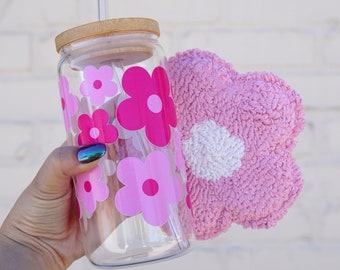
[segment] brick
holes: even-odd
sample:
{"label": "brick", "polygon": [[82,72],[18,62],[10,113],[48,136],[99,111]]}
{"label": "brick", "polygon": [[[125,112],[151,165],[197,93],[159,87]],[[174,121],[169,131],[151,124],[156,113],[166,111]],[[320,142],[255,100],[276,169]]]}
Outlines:
{"label": "brick", "polygon": [[[339,196],[340,182],[336,176],[340,174],[340,170],[339,166],[334,166],[325,162],[325,164],[312,164],[308,166],[306,165],[302,167],[305,171],[305,190],[303,193],[303,198],[307,200],[320,200],[319,204],[325,207],[332,201],[336,202]],[[326,200],[322,201],[323,197]],[[336,158],[335,161],[336,164]]]}
{"label": "brick", "polygon": [[340,33],[339,29],[336,29],[326,34],[323,40],[324,42],[322,51],[325,56],[325,58],[326,64],[330,65],[332,67],[340,68],[340,49],[339,51],[340,43]]}
{"label": "brick", "polygon": [[29,165],[19,166],[15,165],[7,166],[1,165],[1,170],[7,177],[2,179],[6,183],[6,187],[0,189],[0,197],[2,200],[2,206],[11,207],[19,196],[23,191],[30,183],[33,179],[38,170],[39,166],[33,166]]}
{"label": "brick", "polygon": [[208,5],[205,0],[196,0],[195,2],[178,0],[170,1],[159,1],[147,0],[143,1],[135,0],[131,0],[121,5],[110,4],[110,17],[148,17],[156,19],[165,24],[173,24],[180,25],[191,23],[197,23],[201,24],[215,22],[219,15],[220,11],[220,0],[210,0]]}
{"label": "brick", "polygon": [[[77,10],[79,24],[81,24],[98,20],[98,10],[97,5],[98,1],[88,0],[80,0],[81,4],[78,3],[77,8],[76,6]],[[108,3],[113,3],[112,1],[108,1]],[[116,8],[112,7],[114,11],[114,9]]]}
{"label": "brick", "polygon": [[311,163],[314,165],[318,164],[323,165],[329,161],[332,165],[338,159],[340,146],[337,133],[338,134],[340,126],[340,113],[336,110],[328,109],[330,110],[312,109],[307,108],[305,111],[305,117],[306,123],[304,131],[297,137],[297,145],[293,152],[294,156],[303,164],[310,165]]}
{"label": "brick", "polygon": [[0,108],[0,119],[9,120],[20,120],[25,119],[35,121],[33,120],[46,119],[62,119],[62,112],[60,104],[57,76],[45,79],[44,78],[31,76],[25,78],[24,75],[22,79],[19,76],[17,80],[13,79],[6,81],[0,82],[0,100],[5,101]]}
{"label": "brick", "polygon": [[331,117],[325,121],[325,128],[324,133],[327,134],[327,147],[330,151],[330,154],[337,156],[339,152],[340,154],[340,142],[339,138],[340,130],[340,113],[333,113],[332,117]]}
{"label": "brick", "polygon": [[25,1],[14,0],[10,1],[7,1],[3,8],[4,12],[0,23],[0,27],[5,27],[13,29],[32,29],[38,27],[46,28],[46,26],[58,24],[66,25],[77,24],[78,14],[77,5],[79,5],[78,1],[66,1],[68,0],[52,1],[37,0]]}
{"label": "brick", "polygon": [[235,31],[222,30],[216,31],[209,30],[203,31],[193,31],[189,33],[187,37],[182,43],[182,48],[196,48],[196,47],[214,52],[229,62],[233,64],[236,69],[240,72],[245,72],[257,70],[265,70],[270,71],[274,68],[298,69],[303,67],[312,65],[314,61],[314,47],[313,42],[314,38],[308,34],[305,34],[292,31],[250,31],[245,30]]}
{"label": "brick", "polygon": [[307,110],[305,110],[305,126],[303,131],[299,135],[296,139],[296,146],[293,151],[293,156],[297,159],[302,162],[306,159],[310,160],[312,158],[316,155],[315,142],[315,122],[314,122],[312,117],[310,117],[310,112]]}
{"label": "brick", "polygon": [[316,151],[319,155],[318,160],[324,162],[327,157],[335,159],[338,155],[339,143],[337,140],[338,138],[336,133],[338,132],[340,112],[336,110],[328,109],[330,110],[322,110],[316,111],[311,115],[313,120],[314,136],[314,140],[318,144],[313,146],[314,154]]}
{"label": "brick", "polygon": [[40,8],[39,6],[40,10],[39,12],[43,22],[45,23],[54,25],[55,24],[67,24],[76,23],[77,21],[78,14],[77,7],[81,2],[76,1],[60,0],[58,1],[41,1]]}
{"label": "brick", "polygon": [[1,146],[2,150],[0,154],[0,164],[8,166],[14,165],[21,166],[24,164],[31,164],[40,165],[43,161],[53,149],[61,145],[65,140],[66,136],[63,122],[55,122],[51,121],[45,122],[27,122],[23,123],[22,122],[12,123],[0,122],[0,128],[1,140],[5,143]]}
{"label": "brick", "polygon": [[0,204],[0,226],[7,216],[10,210],[10,207],[6,207]]}
{"label": "brick", "polygon": [[34,135],[35,135],[33,139],[35,146],[36,151],[35,152],[36,157],[35,158],[35,162],[41,164],[45,158],[49,155],[51,151],[58,147],[65,141],[66,137],[66,133],[63,121],[44,121],[38,123],[33,127],[34,131]]}
{"label": "brick", "polygon": [[0,160],[1,164],[19,164],[23,160],[27,158],[30,153],[32,149],[31,149],[30,145],[32,141],[32,130],[31,126],[27,123],[4,123],[0,122],[0,127],[1,141],[7,143],[2,143],[0,155]]}
{"label": "brick", "polygon": [[15,203],[17,199],[24,190],[30,183],[35,175],[37,171],[37,167],[14,165],[16,166],[3,166],[0,160],[0,168],[2,175],[2,184],[0,190],[0,226]]}
{"label": "brick", "polygon": [[33,38],[32,47],[32,68],[33,72],[40,74],[45,73],[57,75],[59,56],[55,48],[55,42],[54,40],[56,35],[54,31],[42,31],[40,32],[36,32]]}
{"label": "brick", "polygon": [[336,0],[327,0],[322,2],[322,3],[314,1],[292,1],[277,2],[268,0],[254,1],[251,2],[246,0],[231,0],[230,3],[230,21],[234,23],[269,25],[277,24],[282,25],[290,25],[296,27],[304,26],[308,23],[312,24],[331,21],[329,20],[338,20],[340,17],[337,11],[339,7],[339,2]]}
{"label": "brick", "polygon": [[3,176],[2,178],[0,192],[0,225],[5,218],[17,199],[23,191],[29,184],[31,182],[37,171],[37,167],[33,166],[19,166],[21,165],[4,166],[2,162],[0,164],[0,169]]}
{"label": "brick", "polygon": [[340,214],[339,216],[340,208],[340,204],[336,202],[340,202],[340,196],[333,201],[335,202],[330,202],[329,206],[328,206],[324,216],[323,217],[321,223],[322,221],[322,226],[320,232],[320,238],[325,241],[337,244],[340,240],[340,235],[339,231],[340,225]]}
{"label": "brick", "polygon": [[11,1],[5,1],[2,10],[2,19],[0,23],[0,27],[5,27],[15,29],[26,28],[30,28],[34,25],[36,25],[42,22],[41,17],[42,19],[41,8],[41,0],[22,1],[18,0],[13,0]]}
{"label": "brick", "polygon": [[340,106],[339,92],[340,78],[339,74],[326,73],[326,67],[323,71],[321,67],[320,74],[300,75],[286,75],[284,78],[291,86],[294,89],[299,93],[303,101],[304,106],[308,108],[318,108],[322,109],[329,108],[335,108]]}
{"label": "brick", "polygon": [[31,48],[30,44],[31,42],[31,38],[30,34],[21,32],[13,33],[5,32],[0,30],[0,40],[1,44],[0,57],[1,61],[0,62],[0,71],[2,74],[9,73],[27,71],[31,68]]}
{"label": "brick", "polygon": [[164,50],[165,53],[168,58],[175,55],[178,52],[182,51],[183,49],[181,45],[181,43],[184,39],[181,38],[172,30],[161,28],[161,32],[160,36],[159,41]]}

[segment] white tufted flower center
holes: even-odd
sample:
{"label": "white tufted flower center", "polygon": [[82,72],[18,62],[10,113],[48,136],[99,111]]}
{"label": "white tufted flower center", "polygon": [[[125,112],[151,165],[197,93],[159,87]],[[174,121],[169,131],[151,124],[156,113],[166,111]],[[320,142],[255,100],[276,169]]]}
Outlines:
{"label": "white tufted flower center", "polygon": [[191,168],[192,172],[196,177],[211,181],[216,181],[223,177],[230,177],[234,171],[239,169],[242,165],[241,160],[245,153],[245,149],[243,141],[236,137],[231,135],[226,127],[220,127],[212,120],[208,120],[202,123],[194,125],[190,131],[190,136],[187,140],[183,141],[183,152],[186,160],[187,166]]}

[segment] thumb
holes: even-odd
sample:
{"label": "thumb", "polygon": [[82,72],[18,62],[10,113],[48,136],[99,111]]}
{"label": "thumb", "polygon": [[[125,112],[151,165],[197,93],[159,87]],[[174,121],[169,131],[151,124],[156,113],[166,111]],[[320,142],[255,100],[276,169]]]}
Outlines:
{"label": "thumb", "polygon": [[33,185],[40,191],[41,195],[45,195],[52,199],[54,197],[59,197],[68,192],[70,185],[70,180],[72,177],[90,170],[96,166],[99,158],[105,154],[106,148],[104,144],[95,144],[79,148],[80,147],[68,146],[62,146],[54,150],[48,157],[40,169],[33,181]]}

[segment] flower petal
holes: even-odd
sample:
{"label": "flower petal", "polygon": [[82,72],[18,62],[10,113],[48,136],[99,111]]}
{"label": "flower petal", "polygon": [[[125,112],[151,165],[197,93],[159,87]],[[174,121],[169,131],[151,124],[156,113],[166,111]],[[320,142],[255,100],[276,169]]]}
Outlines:
{"label": "flower petal", "polygon": [[137,99],[146,101],[147,97],[151,94],[154,93],[154,87],[152,84],[152,82],[149,74],[145,69],[141,67],[136,66],[130,68],[125,71],[122,80],[122,85],[124,89],[124,90],[129,96]]}
{"label": "flower petal", "polygon": [[167,221],[169,217],[169,208],[168,203],[165,198],[158,198],[158,200],[157,201],[153,199],[149,198],[145,198],[143,201],[142,208],[142,214],[145,221],[154,226],[160,226],[164,225]]}
{"label": "flower petal", "polygon": [[170,141],[171,133],[169,126],[166,122],[163,122],[162,114],[158,114],[153,117],[152,121],[147,121],[147,123],[145,127],[145,132],[148,139],[151,143],[159,147],[163,147],[167,145]]}
{"label": "flower petal", "polygon": [[96,106],[99,106],[103,104],[105,100],[105,97],[112,97],[117,93],[118,89],[117,85],[112,81],[113,77],[113,71],[112,67],[108,66],[101,66],[97,71],[97,68],[93,66],[87,66],[84,70],[84,80],[81,84],[79,89],[82,95],[86,96],[90,96],[91,103]]}
{"label": "flower petal", "polygon": [[141,207],[137,190],[127,187],[122,187],[117,193],[115,198],[115,202],[117,210],[124,215],[128,216],[132,216],[137,214],[141,211]]}
{"label": "flower petal", "polygon": [[145,126],[145,118],[144,109],[140,102],[137,100],[132,98],[128,98],[120,103],[117,110],[117,119],[122,127],[128,130],[138,130]]}
{"label": "flower petal", "polygon": [[108,198],[109,192],[108,186],[103,182],[99,181],[97,181],[94,187],[93,192],[95,199],[100,202],[104,201]]}
{"label": "flower petal", "polygon": [[[171,171],[170,162],[165,154],[160,151],[152,151],[147,157],[144,163],[136,157],[129,157],[124,159],[118,164],[117,171],[117,177],[125,186],[116,193],[116,206],[119,212],[129,216],[134,215],[142,211],[143,216],[148,223],[152,225],[159,226],[163,225],[167,220],[169,216],[169,204],[176,203],[179,201],[181,193],[180,185],[177,178],[171,175]],[[151,189],[145,189],[145,183],[153,183],[157,185],[152,187],[148,186]]]}

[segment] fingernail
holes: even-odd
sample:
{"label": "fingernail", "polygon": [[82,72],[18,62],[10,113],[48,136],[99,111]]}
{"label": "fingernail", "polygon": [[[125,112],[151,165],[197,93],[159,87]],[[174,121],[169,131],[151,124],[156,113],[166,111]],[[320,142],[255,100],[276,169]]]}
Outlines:
{"label": "fingernail", "polygon": [[82,163],[89,163],[98,159],[102,157],[106,152],[106,148],[105,144],[97,143],[99,144],[95,144],[82,147],[78,150],[77,157],[79,162]]}

